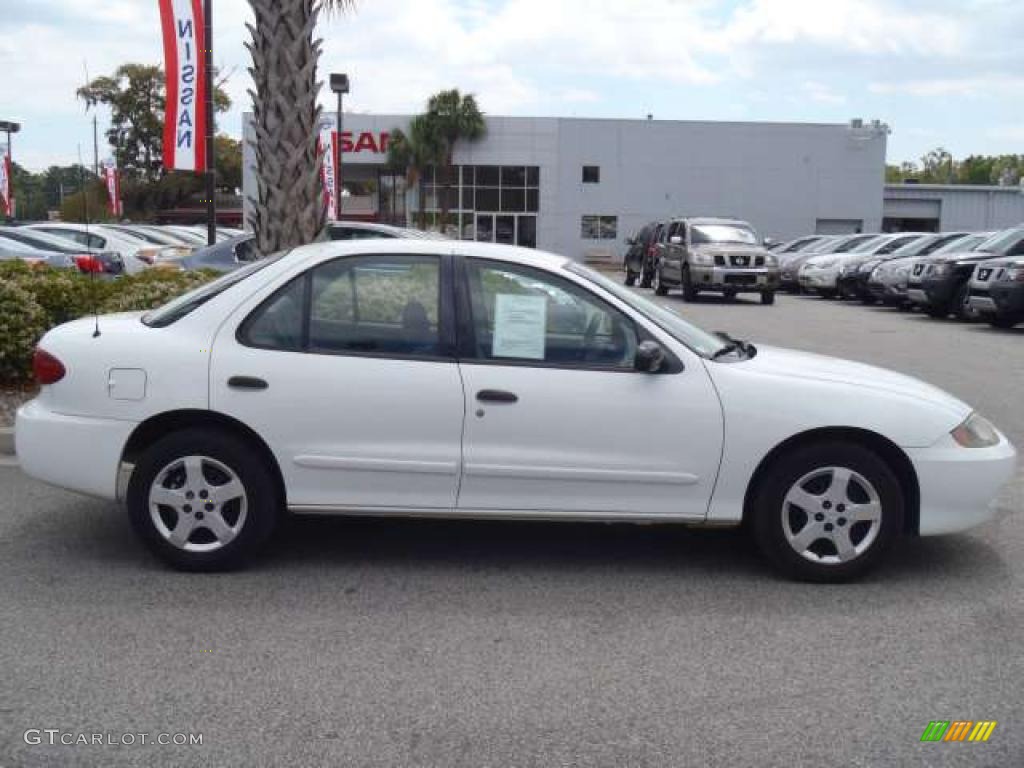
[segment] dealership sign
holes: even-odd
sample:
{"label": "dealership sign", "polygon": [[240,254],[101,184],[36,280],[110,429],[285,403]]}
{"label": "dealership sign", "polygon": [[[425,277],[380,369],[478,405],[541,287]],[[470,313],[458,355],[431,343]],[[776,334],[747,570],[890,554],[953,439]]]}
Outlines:
{"label": "dealership sign", "polygon": [[108,209],[111,215],[116,218],[120,218],[123,214],[123,205],[121,201],[120,190],[120,174],[115,161],[112,157],[104,160],[101,166],[101,173],[108,195]]}
{"label": "dealership sign", "polygon": [[374,154],[387,154],[390,136],[389,132],[360,132],[356,134],[350,131],[342,131],[341,149],[343,153],[361,153],[366,152]]}
{"label": "dealership sign", "polygon": [[204,27],[202,0],[159,0],[163,39],[166,79],[166,110],[163,140],[163,159],[165,168],[196,171],[204,171],[206,143]]}

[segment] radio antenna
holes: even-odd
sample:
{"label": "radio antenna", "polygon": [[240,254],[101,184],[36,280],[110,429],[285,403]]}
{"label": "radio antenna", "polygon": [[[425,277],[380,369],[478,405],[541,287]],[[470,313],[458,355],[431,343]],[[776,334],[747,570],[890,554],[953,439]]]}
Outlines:
{"label": "radio antenna", "polygon": [[85,169],[82,158],[81,146],[79,142],[78,151],[80,186],[83,202],[83,213],[84,219],[87,251],[89,258],[87,264],[90,277],[90,292],[93,306],[94,318],[94,331],[91,337],[96,338],[101,335],[99,324],[99,308],[96,287],[96,269],[100,262],[99,257],[93,254],[90,229],[89,196],[85,176]]}

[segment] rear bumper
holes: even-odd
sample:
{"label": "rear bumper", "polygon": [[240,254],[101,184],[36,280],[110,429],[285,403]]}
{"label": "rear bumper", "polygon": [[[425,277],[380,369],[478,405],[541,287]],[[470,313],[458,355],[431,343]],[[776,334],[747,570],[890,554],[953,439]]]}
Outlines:
{"label": "rear bumper", "polygon": [[62,415],[46,409],[37,399],[22,406],[17,413],[15,429],[15,444],[20,466],[25,473],[46,483],[90,495],[113,500],[116,496],[117,473],[124,447],[136,426],[135,422]]}
{"label": "rear bumper", "polygon": [[1001,443],[990,448],[962,448],[948,435],[937,443],[926,448],[905,449],[917,473],[921,495],[919,531],[921,535],[933,535],[957,532],[973,527],[993,517],[996,512],[993,501],[1000,489],[1017,471],[1017,454],[1012,444],[1001,434]]}

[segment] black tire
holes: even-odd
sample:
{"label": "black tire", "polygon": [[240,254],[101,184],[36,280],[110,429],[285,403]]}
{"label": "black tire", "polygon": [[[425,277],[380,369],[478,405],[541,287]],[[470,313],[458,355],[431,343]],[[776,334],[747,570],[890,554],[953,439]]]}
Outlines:
{"label": "black tire", "polygon": [[[127,493],[128,514],[135,531],[154,554],[172,567],[188,571],[216,571],[241,566],[258,552],[271,536],[282,517],[283,500],[272,471],[247,442],[227,432],[206,428],[191,428],[169,434],[147,449],[136,464]],[[240,506],[229,526],[240,526],[232,539],[219,548],[204,552],[190,551],[175,545],[159,530],[150,512],[149,495],[154,482],[177,460],[196,455],[213,460],[201,470],[203,484],[217,488],[216,467],[210,468],[215,461],[235,474],[244,491],[244,516]],[[203,532],[201,501],[195,498],[194,523],[195,527],[185,543],[194,545]],[[182,512],[172,507],[161,507],[158,515],[169,529],[168,518],[174,522]],[[229,520],[233,512],[226,503],[222,520]],[[213,512],[207,511],[207,522],[213,519]],[[208,527],[204,534],[217,538]]]}
{"label": "black tire", "polygon": [[653,274],[649,266],[645,264],[641,271],[641,277],[640,288],[650,288],[651,286]]}
{"label": "black tire", "polygon": [[631,287],[635,285],[637,278],[637,274],[633,272],[627,271],[624,283],[627,286]]}
{"label": "black tire", "polygon": [[930,303],[923,306],[924,310],[927,315],[934,319],[946,319],[950,313],[949,307],[945,306],[938,306]]}
{"label": "black tire", "polygon": [[771,291],[761,292],[761,301],[762,305],[773,305],[775,302],[775,292]]}
{"label": "black tire", "polygon": [[[887,463],[873,451],[857,443],[834,441],[820,441],[798,447],[779,456],[763,475],[752,495],[750,529],[761,552],[775,568],[793,579],[823,583],[848,581],[859,577],[876,566],[903,528],[904,500],[898,479]],[[785,502],[788,493],[804,478],[822,472],[821,481],[827,485],[836,481],[828,469],[833,467],[851,470],[869,483],[877,495],[881,512],[877,523],[850,521],[842,517],[838,504],[809,513]],[[812,556],[804,556],[789,544],[786,529],[803,516],[805,525],[811,523],[813,515],[819,515],[814,524],[823,530],[820,538],[814,539],[806,551]],[[866,543],[865,548],[847,560],[838,562],[838,547],[827,542],[826,536],[840,535],[844,532],[854,548]],[[847,487],[867,498],[857,480]],[[815,479],[805,485],[805,491],[819,481]],[[836,562],[823,561],[814,558],[833,558]],[[823,532],[831,524],[833,533]],[[830,486],[824,495],[833,494]]]}
{"label": "black tire", "polygon": [[689,265],[683,264],[681,280],[682,286],[683,301],[690,302],[697,300],[699,292],[693,284],[690,274]]}
{"label": "black tire", "polygon": [[664,296],[668,294],[668,287],[663,283],[660,265],[655,267],[652,282],[655,294],[659,296]]}
{"label": "black tire", "polygon": [[998,329],[1010,329],[1019,323],[1024,322],[1024,317],[1008,315],[997,315],[993,314],[988,316],[986,319],[991,326]]}
{"label": "black tire", "polygon": [[977,311],[970,308],[968,304],[969,294],[969,286],[966,282],[958,288],[954,296],[953,305],[953,311],[954,317],[958,320],[966,322],[971,322],[979,318]]}
{"label": "black tire", "polygon": [[734,289],[728,289],[723,292],[723,296],[726,300],[731,301],[736,299],[737,295],[737,291]]}

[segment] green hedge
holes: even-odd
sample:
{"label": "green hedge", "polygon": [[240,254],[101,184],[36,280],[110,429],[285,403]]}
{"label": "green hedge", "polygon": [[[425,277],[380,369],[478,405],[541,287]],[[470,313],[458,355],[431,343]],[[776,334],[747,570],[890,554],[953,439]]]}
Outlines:
{"label": "green hedge", "polygon": [[35,344],[49,328],[93,313],[97,307],[100,313],[145,310],[152,309],[216,277],[213,272],[184,272],[154,269],[112,280],[97,279],[77,272],[30,266],[20,261],[0,261],[0,382],[19,382],[31,378],[31,358]]}

